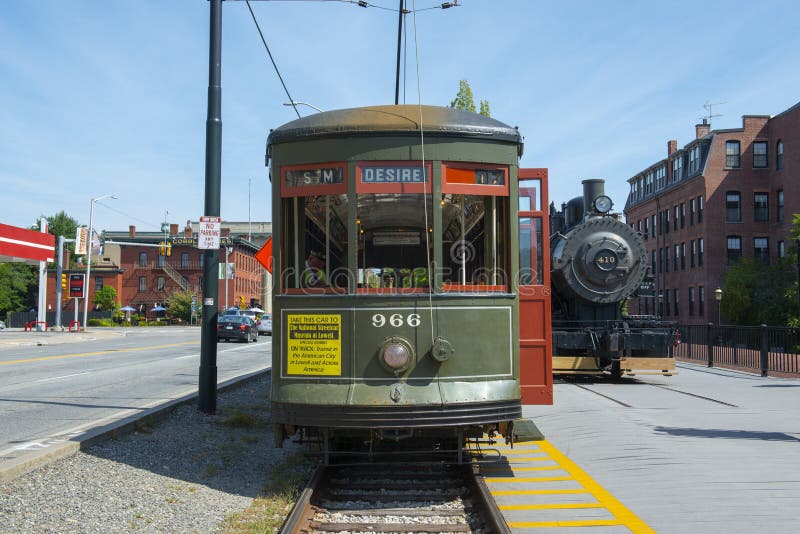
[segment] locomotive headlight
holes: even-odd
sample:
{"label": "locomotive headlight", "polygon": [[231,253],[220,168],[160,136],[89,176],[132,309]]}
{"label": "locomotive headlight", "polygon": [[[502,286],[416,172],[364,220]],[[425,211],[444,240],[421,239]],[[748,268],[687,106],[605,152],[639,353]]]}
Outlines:
{"label": "locomotive headlight", "polygon": [[392,337],[385,340],[380,349],[379,358],[383,366],[388,370],[397,374],[407,369],[410,365],[413,359],[413,349],[408,341],[400,337]]}
{"label": "locomotive headlight", "polygon": [[594,201],[594,207],[596,211],[603,214],[608,213],[611,209],[613,205],[611,198],[605,195],[602,195],[597,197]]}

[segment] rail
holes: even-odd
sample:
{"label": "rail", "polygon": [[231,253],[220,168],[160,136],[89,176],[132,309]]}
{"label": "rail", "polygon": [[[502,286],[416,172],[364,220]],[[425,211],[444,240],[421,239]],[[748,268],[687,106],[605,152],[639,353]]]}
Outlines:
{"label": "rail", "polygon": [[728,326],[709,323],[705,325],[681,325],[679,329],[681,334],[681,343],[675,350],[675,355],[678,359],[704,362],[709,367],[718,367],[757,372],[762,376],[791,376],[800,374],[800,329],[788,327],[750,326]]}

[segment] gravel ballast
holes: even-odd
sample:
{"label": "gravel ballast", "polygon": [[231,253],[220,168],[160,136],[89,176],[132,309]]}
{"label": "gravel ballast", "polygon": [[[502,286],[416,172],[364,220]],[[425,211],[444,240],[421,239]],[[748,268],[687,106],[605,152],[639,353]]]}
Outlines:
{"label": "gravel ballast", "polygon": [[284,449],[275,449],[268,405],[269,375],[263,374],[217,395],[217,415],[200,414],[196,401],[180,406],[158,421],[141,420],[134,432],[108,439],[72,456],[38,469],[0,486],[0,533],[58,532],[95,533],[122,532],[217,532],[227,517],[248,507],[269,481],[273,467],[298,449],[287,442]]}

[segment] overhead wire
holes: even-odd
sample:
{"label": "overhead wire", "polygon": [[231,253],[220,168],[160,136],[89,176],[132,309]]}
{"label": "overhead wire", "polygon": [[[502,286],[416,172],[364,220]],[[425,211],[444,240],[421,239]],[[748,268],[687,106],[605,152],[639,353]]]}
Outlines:
{"label": "overhead wire", "polygon": [[295,101],[291,96],[274,59],[260,27],[250,4],[250,0],[245,0],[249,11],[260,36],[260,37],[275,70],[290,102],[298,117],[298,118],[302,118],[297,108]]}

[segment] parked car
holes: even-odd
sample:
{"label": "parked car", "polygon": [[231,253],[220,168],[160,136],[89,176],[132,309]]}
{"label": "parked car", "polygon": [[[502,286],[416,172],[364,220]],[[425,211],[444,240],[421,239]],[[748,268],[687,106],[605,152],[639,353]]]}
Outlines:
{"label": "parked car", "polygon": [[222,316],[247,316],[255,320],[256,318],[256,313],[250,310],[243,310],[233,307],[226,310],[222,313]]}
{"label": "parked car", "polygon": [[5,328],[5,324],[1,319],[0,321],[0,330],[6,329]]}
{"label": "parked car", "polygon": [[258,341],[258,331],[254,320],[246,315],[223,315],[219,317],[217,324],[217,341],[232,340],[242,340],[246,342],[254,341]]}
{"label": "parked car", "polygon": [[263,313],[257,321],[257,328],[259,334],[265,334],[272,335],[272,319],[271,314],[267,313]]}

